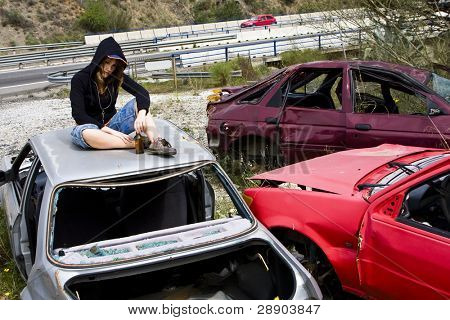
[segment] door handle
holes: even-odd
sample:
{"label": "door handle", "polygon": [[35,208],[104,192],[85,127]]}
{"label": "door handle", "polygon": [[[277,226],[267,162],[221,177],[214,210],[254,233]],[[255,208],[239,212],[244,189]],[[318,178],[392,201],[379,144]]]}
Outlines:
{"label": "door handle", "polygon": [[369,124],[356,124],[355,127],[355,129],[362,131],[368,131],[372,129],[371,125]]}
{"label": "door handle", "polygon": [[278,120],[278,118],[270,117],[269,117],[265,119],[265,122],[268,124],[277,124]]}

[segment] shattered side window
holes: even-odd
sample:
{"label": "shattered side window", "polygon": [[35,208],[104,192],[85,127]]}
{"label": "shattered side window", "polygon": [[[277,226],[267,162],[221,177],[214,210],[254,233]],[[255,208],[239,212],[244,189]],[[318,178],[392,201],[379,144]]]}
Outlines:
{"label": "shattered side window", "polygon": [[432,76],[432,89],[442,97],[448,102],[450,103],[450,80],[433,73]]}
{"label": "shattered side window", "polygon": [[105,186],[65,186],[58,190],[53,201],[51,247],[53,257],[60,262],[79,264],[88,264],[111,261],[145,255],[170,249],[184,247],[233,235],[250,227],[252,222],[246,212],[240,198],[221,173],[220,169],[211,164],[188,172],[166,174],[167,178],[158,176],[143,182],[130,181],[116,185],[112,183]]}

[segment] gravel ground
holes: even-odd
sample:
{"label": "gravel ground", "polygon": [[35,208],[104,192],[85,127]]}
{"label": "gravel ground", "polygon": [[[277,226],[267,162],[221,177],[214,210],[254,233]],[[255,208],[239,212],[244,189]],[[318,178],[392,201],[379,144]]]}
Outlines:
{"label": "gravel ground", "polygon": [[[70,99],[34,98],[25,97],[0,100],[0,159],[6,155],[17,153],[24,145],[29,138],[37,134],[51,130],[73,126],[74,122],[71,116]],[[205,129],[207,121],[206,110],[207,97],[210,91],[205,91],[198,94],[190,92],[185,92],[177,94],[151,94],[151,105],[150,109],[153,116],[171,121],[187,132],[204,145],[207,143]],[[120,95],[116,107],[122,106],[133,96],[127,95]]]}

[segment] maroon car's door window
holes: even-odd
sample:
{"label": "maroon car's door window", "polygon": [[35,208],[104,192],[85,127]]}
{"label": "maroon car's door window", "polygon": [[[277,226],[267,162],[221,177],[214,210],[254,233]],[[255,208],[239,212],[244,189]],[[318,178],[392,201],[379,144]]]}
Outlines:
{"label": "maroon car's door window", "polygon": [[444,140],[450,133],[450,118],[443,109],[428,98],[427,94],[410,82],[398,76],[379,70],[372,70],[356,69],[351,71],[352,86],[353,112],[348,114],[346,122],[347,131],[345,142],[348,147],[353,148],[373,147],[385,143],[401,144],[428,147],[444,147],[449,143],[450,139]]}
{"label": "maroon car's door window", "polygon": [[343,148],[342,142],[345,136],[345,114],[340,111],[342,108],[340,98],[342,91],[342,68],[321,70],[317,69],[305,69],[300,71],[290,79],[290,87],[280,122],[281,134],[281,150],[289,162],[294,162],[304,158],[319,155],[332,150],[338,150]]}

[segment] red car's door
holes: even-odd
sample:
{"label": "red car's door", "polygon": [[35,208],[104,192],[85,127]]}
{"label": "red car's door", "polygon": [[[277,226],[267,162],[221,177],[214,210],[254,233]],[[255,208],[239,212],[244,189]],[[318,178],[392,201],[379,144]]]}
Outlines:
{"label": "red car's door", "polygon": [[301,69],[291,77],[288,94],[280,121],[280,148],[287,162],[292,163],[308,158],[344,149],[345,131],[345,113],[342,109],[341,99],[343,75],[342,68],[330,68],[326,69]]}
{"label": "red car's door", "polygon": [[377,146],[384,143],[399,144],[426,147],[447,147],[450,142],[450,105],[443,100],[428,92],[424,92],[410,83],[383,70],[366,70],[362,68],[352,70],[350,76],[352,84],[349,88],[352,92],[352,112],[348,113],[346,123],[346,145],[350,148],[361,148]]}
{"label": "red car's door", "polygon": [[266,20],[265,16],[258,16],[258,18],[256,22],[255,21],[255,26],[264,26],[266,22]]}
{"label": "red car's door", "polygon": [[[442,196],[429,184],[422,182],[408,189],[383,199],[378,199],[369,209],[364,219],[360,233],[357,263],[361,286],[369,297],[384,299],[450,299],[450,222],[442,211]],[[439,177],[431,179],[436,186],[446,183],[446,192],[450,192],[450,166],[447,164],[447,172]],[[446,206],[450,207],[450,197],[447,197]]]}

